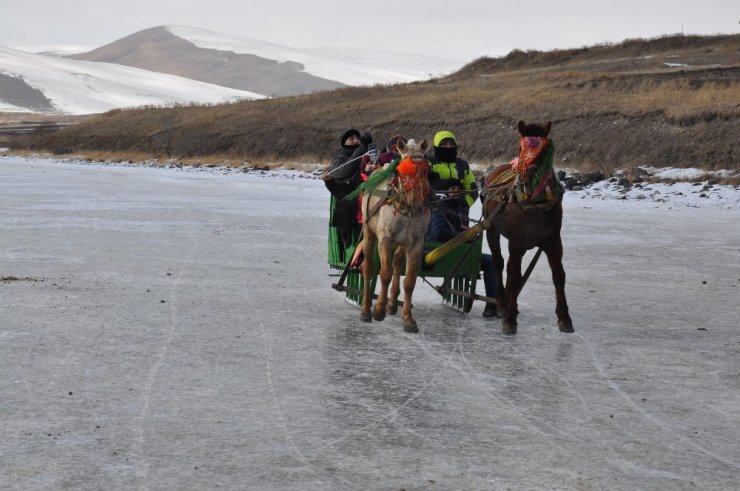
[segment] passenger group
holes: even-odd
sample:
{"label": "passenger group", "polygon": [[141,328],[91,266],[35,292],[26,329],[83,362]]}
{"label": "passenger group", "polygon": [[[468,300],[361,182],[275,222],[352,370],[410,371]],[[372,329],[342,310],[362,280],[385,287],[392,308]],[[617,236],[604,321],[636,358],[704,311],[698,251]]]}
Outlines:
{"label": "passenger group", "polygon": [[[346,196],[354,191],[373,171],[400,158],[397,148],[399,140],[407,141],[401,134],[390,138],[383,149],[379,151],[369,131],[362,134],[355,128],[342,132],[339,140],[341,148],[323,176],[326,187],[336,200],[331,225],[337,228],[344,249],[360,236],[362,217],[359,200],[344,200]],[[446,242],[468,227],[470,208],[478,197],[478,189],[475,177],[467,161],[458,157],[458,142],[452,131],[444,130],[436,133],[433,142],[433,153],[426,156],[430,166],[429,179],[434,201],[429,229],[425,238],[426,242]],[[497,285],[491,255],[483,253],[481,261],[486,296],[495,298]],[[496,305],[487,304],[483,313],[484,317],[496,317]]]}

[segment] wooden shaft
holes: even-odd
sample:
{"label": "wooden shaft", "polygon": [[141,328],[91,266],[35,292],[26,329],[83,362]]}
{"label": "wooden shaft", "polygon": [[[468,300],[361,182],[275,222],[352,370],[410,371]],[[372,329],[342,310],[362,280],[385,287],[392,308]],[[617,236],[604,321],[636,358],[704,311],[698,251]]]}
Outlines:
{"label": "wooden shaft", "polygon": [[483,230],[490,228],[492,224],[491,220],[485,219],[476,225],[462,232],[447,242],[425,255],[424,258],[425,263],[432,266],[444,256],[464,243],[474,238]]}

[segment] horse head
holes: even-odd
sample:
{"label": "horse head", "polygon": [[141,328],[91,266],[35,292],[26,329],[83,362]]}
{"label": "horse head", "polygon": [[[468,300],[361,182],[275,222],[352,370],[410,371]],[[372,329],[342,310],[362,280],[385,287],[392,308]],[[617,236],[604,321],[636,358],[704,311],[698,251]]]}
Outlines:
{"label": "horse head", "polygon": [[396,185],[397,195],[395,199],[397,210],[415,215],[428,211],[429,182],[428,178],[429,166],[424,154],[428,148],[428,143],[425,139],[418,143],[412,138],[405,142],[400,139],[397,148],[401,156],[400,162],[396,168],[398,179]]}
{"label": "horse head", "polygon": [[419,144],[413,139],[409,139],[407,142],[403,142],[403,140],[399,140],[397,147],[402,159],[408,157],[416,160],[420,159],[424,159],[424,155],[428,148],[428,142],[424,138]]}
{"label": "horse head", "polygon": [[551,141],[548,137],[553,124],[549,121],[543,124],[537,123],[527,124],[521,120],[517,123],[520,136],[518,158],[513,168],[520,177],[521,181],[529,187],[528,192],[534,195],[540,194],[551,179],[549,175],[552,171],[552,162],[554,148]]}

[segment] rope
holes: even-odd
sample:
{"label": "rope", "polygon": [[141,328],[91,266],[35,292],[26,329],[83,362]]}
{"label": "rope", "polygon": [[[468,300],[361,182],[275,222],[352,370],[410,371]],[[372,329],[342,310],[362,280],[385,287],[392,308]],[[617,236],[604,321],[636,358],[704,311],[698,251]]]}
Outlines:
{"label": "rope", "polygon": [[322,176],[332,175],[332,173],[355,161],[364,157],[370,154],[370,152],[367,152],[353,159],[349,160],[341,165],[337,167],[326,172],[322,173]]}

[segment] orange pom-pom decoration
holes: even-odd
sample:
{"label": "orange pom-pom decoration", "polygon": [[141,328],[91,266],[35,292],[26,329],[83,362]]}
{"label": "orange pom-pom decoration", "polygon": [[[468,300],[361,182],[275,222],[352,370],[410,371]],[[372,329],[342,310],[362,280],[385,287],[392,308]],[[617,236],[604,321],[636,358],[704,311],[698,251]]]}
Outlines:
{"label": "orange pom-pom decoration", "polygon": [[416,165],[414,161],[410,157],[406,157],[399,163],[396,169],[399,174],[404,175],[414,175],[416,172]]}

